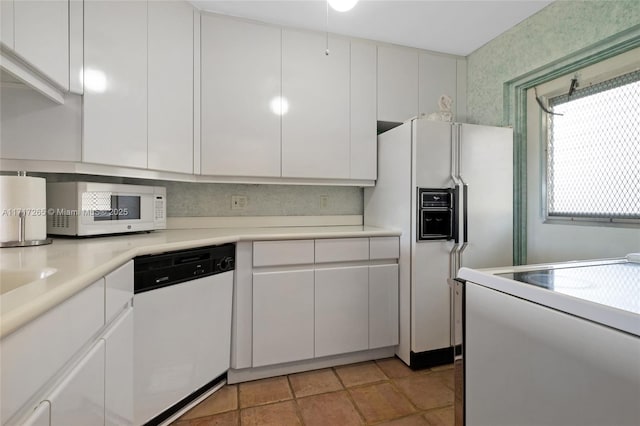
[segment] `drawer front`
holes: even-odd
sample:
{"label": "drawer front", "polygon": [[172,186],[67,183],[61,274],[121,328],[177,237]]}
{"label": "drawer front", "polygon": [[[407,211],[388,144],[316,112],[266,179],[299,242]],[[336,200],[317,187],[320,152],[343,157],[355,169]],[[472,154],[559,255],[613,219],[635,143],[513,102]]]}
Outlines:
{"label": "drawer front", "polygon": [[8,418],[18,409],[78,351],[104,324],[104,279],[101,279],[70,298],[4,338],[0,342],[1,381],[0,396],[1,416],[0,423],[4,424]]}
{"label": "drawer front", "polygon": [[129,261],[117,269],[105,276],[105,288],[106,294],[105,305],[106,323],[109,323],[119,313],[123,306],[131,300],[133,296],[134,284],[134,274],[133,261]]}
{"label": "drawer front", "polygon": [[315,241],[315,262],[319,263],[369,260],[369,238],[345,238],[343,239],[320,239]]}
{"label": "drawer front", "polygon": [[253,267],[265,266],[288,265],[313,264],[314,260],[314,244],[313,240],[289,240],[285,241],[264,241],[254,242],[253,247]]}
{"label": "drawer front", "polygon": [[382,259],[395,259],[399,258],[399,237],[374,237],[370,239],[370,251],[369,255],[371,260]]}

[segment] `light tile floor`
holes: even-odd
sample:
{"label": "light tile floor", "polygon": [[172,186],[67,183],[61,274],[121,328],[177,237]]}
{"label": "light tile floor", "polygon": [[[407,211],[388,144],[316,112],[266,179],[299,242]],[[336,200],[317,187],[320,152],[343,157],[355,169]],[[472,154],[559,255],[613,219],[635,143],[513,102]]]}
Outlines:
{"label": "light tile floor", "polygon": [[396,357],[381,360],[361,363],[294,374],[233,385],[227,385],[185,414],[172,425],[179,426],[231,425],[282,426],[293,425],[320,426],[379,425],[410,426],[454,426],[453,399],[454,395],[453,364],[414,372]]}

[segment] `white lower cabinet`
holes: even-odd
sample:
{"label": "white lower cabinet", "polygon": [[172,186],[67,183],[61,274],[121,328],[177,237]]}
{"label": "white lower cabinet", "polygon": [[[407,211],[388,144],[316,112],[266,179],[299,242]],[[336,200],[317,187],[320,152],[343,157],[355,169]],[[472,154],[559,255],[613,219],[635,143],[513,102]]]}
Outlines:
{"label": "white lower cabinet", "polygon": [[314,358],[314,273],[312,269],[282,272],[262,272],[253,274],[253,363],[254,367]]}
{"label": "white lower cabinet", "polygon": [[368,349],[368,314],[368,266],[359,266],[355,267],[344,267],[315,270],[315,356],[318,357],[353,352]]}
{"label": "white lower cabinet", "polygon": [[50,426],[50,401],[42,401],[35,409],[32,414],[27,417],[23,423],[23,426]]}
{"label": "white lower cabinet", "polygon": [[399,311],[398,264],[388,264],[384,265],[369,266],[369,348],[376,348],[397,345],[399,342]]}
{"label": "white lower cabinet", "polygon": [[100,425],[104,424],[105,366],[105,341],[99,340],[64,379],[53,391],[48,399],[51,404],[51,425]]}
{"label": "white lower cabinet", "polygon": [[0,424],[13,424],[20,416],[20,408],[38,393],[43,385],[54,378],[70,359],[75,356],[104,325],[104,280],[102,278],[54,308],[0,340]]}
{"label": "white lower cabinet", "polygon": [[[398,275],[399,237],[356,237],[307,240],[260,241],[252,243],[252,253],[246,253],[246,261],[253,267],[244,279],[240,273],[236,284],[238,293],[235,302],[235,352],[251,349],[252,359],[235,364],[236,369],[274,365],[395,346],[399,339]],[[243,269],[240,259],[238,269]]]}
{"label": "white lower cabinet", "polygon": [[55,426],[96,425],[133,425],[133,308],[131,302],[133,295],[133,262],[129,262],[4,338],[0,342],[1,377],[0,425],[51,425]]}
{"label": "white lower cabinet", "polygon": [[120,314],[109,331],[103,337],[106,346],[105,369],[105,425],[133,425],[133,310],[130,306]]}

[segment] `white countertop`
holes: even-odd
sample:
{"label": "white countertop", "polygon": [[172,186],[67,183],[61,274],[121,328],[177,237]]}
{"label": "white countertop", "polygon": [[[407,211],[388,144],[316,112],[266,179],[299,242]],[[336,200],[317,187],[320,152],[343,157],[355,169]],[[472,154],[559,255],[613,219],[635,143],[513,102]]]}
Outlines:
{"label": "white countertop", "polygon": [[75,239],[71,238],[55,238],[51,245],[35,247],[0,249],[0,271],[42,270],[46,268],[55,268],[56,272],[45,278],[36,280],[0,295],[0,337],[5,336],[41,314],[65,300],[136,256],[211,245],[243,241],[330,238],[400,236],[399,231],[363,226],[320,226],[314,227],[223,228],[211,229],[195,229],[155,231],[151,233]]}
{"label": "white countertop", "polygon": [[[520,298],[598,323],[635,335],[640,337],[640,264],[629,262],[633,257],[626,258],[568,262],[476,270],[468,268],[461,268],[458,274],[459,278]],[[521,282],[499,274],[520,273],[553,269],[555,274],[565,279],[566,286],[550,289],[535,285]]]}

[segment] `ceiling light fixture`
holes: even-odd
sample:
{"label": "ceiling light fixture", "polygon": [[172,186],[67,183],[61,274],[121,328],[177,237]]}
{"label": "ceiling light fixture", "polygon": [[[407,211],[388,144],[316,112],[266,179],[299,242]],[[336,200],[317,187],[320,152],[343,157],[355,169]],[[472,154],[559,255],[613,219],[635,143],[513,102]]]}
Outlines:
{"label": "ceiling light fixture", "polygon": [[327,57],[330,53],[329,46],[329,5],[335,10],[339,12],[345,12],[350,10],[356,5],[359,0],[326,0],[326,45],[325,54]]}
{"label": "ceiling light fixture", "polygon": [[341,12],[345,12],[350,10],[357,4],[358,0],[327,0],[330,6],[335,10]]}

